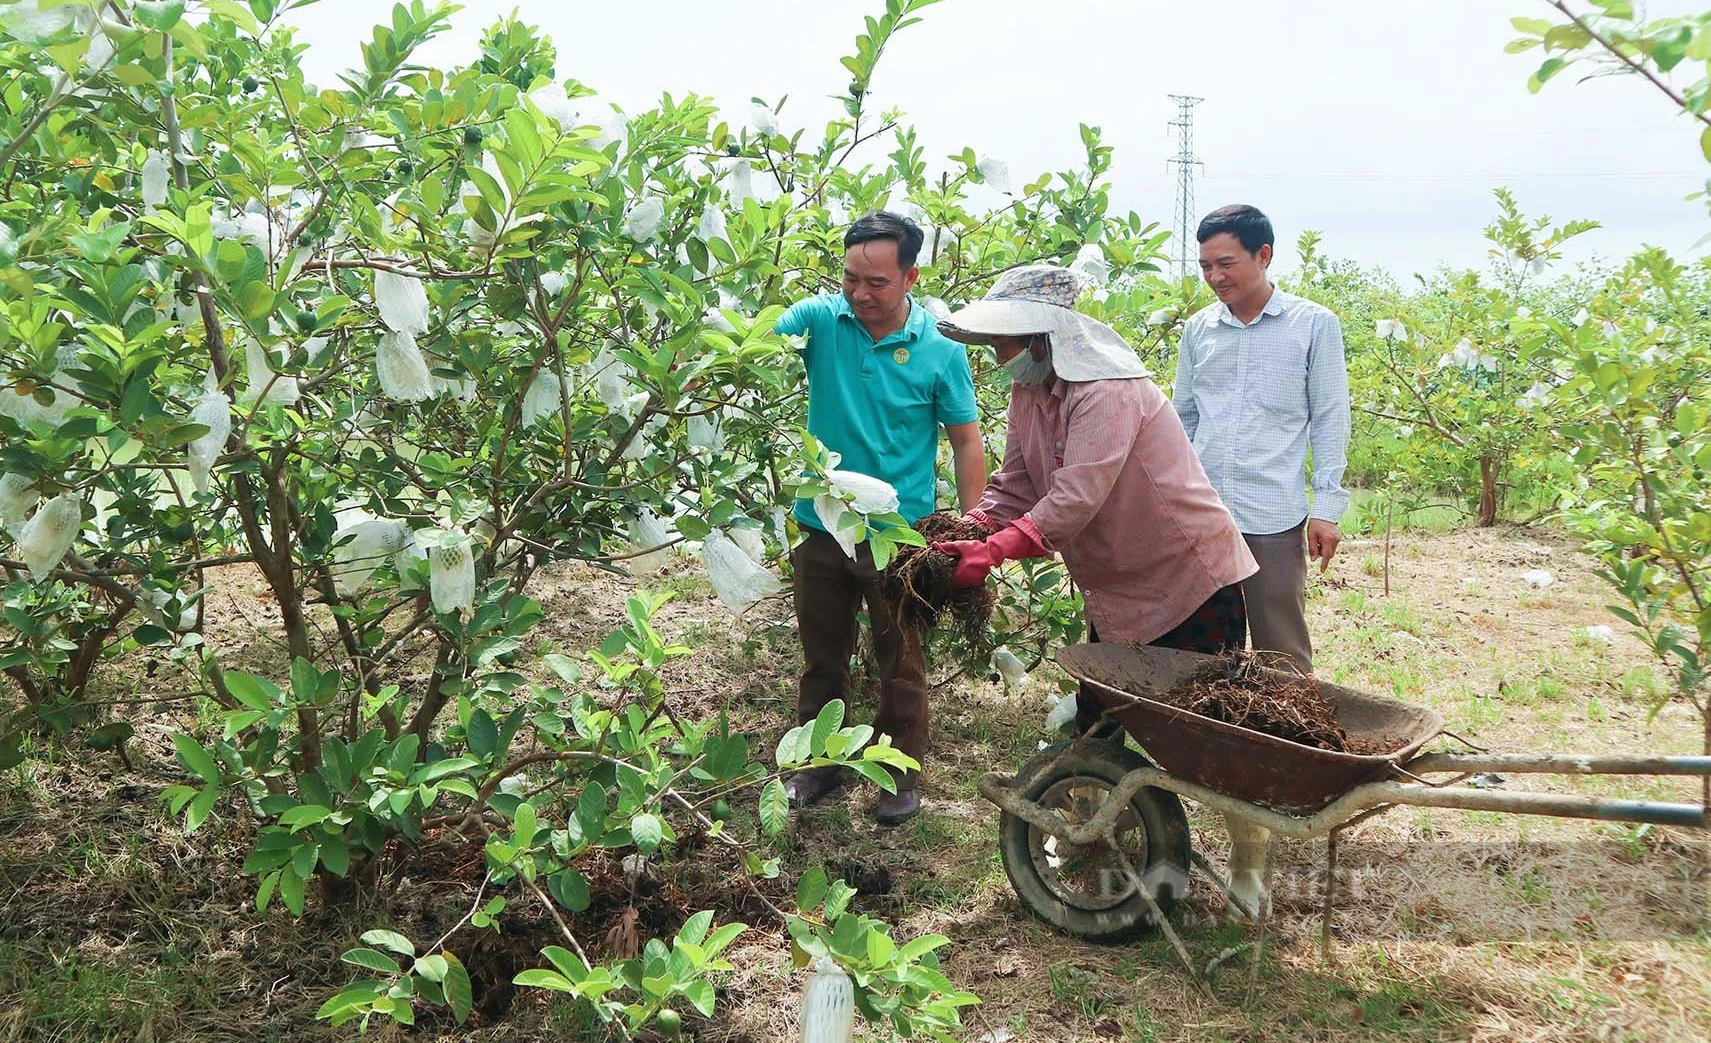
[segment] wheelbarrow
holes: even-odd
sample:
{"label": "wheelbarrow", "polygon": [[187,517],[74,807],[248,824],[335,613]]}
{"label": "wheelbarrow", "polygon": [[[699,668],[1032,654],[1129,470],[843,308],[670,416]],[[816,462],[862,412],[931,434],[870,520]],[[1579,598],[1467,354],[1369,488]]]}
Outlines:
{"label": "wheelbarrow", "polygon": [[1064,649],[1056,661],[1079,682],[1079,706],[1117,724],[1142,747],[1144,755],[1121,742],[1081,737],[1043,750],[1013,776],[989,772],[979,781],[979,791],[1001,809],[1000,857],[1012,886],[1029,912],[1073,935],[1095,941],[1115,941],[1161,928],[1203,989],[1205,982],[1168,919],[1169,908],[1186,893],[1194,870],[1215,883],[1238,912],[1265,928],[1263,911],[1245,908],[1222,876],[1191,847],[1182,798],[1266,826],[1275,838],[1329,838],[1322,945],[1328,947],[1338,831],[1394,807],[1408,805],[1705,828],[1711,827],[1705,806],[1473,788],[1454,784],[1480,773],[1711,776],[1711,757],[1639,757],[1421,752],[1425,744],[1446,733],[1440,716],[1430,709],[1321,682],[1353,747],[1387,752],[1361,755],[1315,748],[1190,712],[1169,698],[1200,678],[1229,668],[1219,657],[1164,648],[1085,643]]}

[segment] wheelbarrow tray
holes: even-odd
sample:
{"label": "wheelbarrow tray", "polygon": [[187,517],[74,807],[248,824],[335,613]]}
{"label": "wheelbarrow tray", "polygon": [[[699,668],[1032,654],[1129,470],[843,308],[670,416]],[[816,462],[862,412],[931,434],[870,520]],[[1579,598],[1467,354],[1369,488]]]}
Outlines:
{"label": "wheelbarrow tray", "polygon": [[1327,751],[1209,718],[1172,703],[1169,697],[1220,663],[1219,657],[1165,648],[1098,643],[1072,646],[1060,652],[1057,663],[1080,682],[1080,698],[1090,710],[1121,706],[1111,715],[1163,770],[1224,795],[1284,812],[1315,811],[1357,786],[1385,775],[1396,763],[1410,758],[1442,729],[1442,719],[1434,710],[1319,682],[1348,737],[1391,751],[1379,756]]}

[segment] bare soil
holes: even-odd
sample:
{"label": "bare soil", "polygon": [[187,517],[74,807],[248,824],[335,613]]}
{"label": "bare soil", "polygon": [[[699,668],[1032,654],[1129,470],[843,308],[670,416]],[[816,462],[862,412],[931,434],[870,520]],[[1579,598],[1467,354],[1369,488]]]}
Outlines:
{"label": "bare soil", "polygon": [[[1272,929],[1253,1007],[1244,1008],[1249,935],[1220,921],[1220,899],[1198,881],[1176,915],[1201,966],[1236,948],[1212,975],[1216,1000],[1200,997],[1159,935],[1121,946],[1089,946],[1036,920],[1020,907],[996,859],[996,812],[974,790],[982,772],[1014,770],[1045,742],[1046,699],[1065,679],[1043,666],[1024,692],[940,667],[923,814],[901,828],[878,828],[867,813],[876,791],[852,786],[802,813],[773,849],[786,869],[764,892],[784,900],[802,869],[820,862],[861,890],[856,908],[895,921],[897,939],[946,933],[945,973],[984,1001],[964,1016],[974,1041],[1550,1041],[1700,1042],[1711,1037],[1711,945],[1705,836],[1682,829],[1402,808],[1363,822],[1341,837],[1328,954],[1320,950],[1325,842],[1281,842],[1276,849]],[[103,713],[137,726],[129,761],[79,748],[53,749],[0,777],[0,1042],[126,1040],[241,1041],[352,1039],[314,1020],[317,1007],[358,973],[337,958],[373,926],[434,939],[480,899],[478,854],[450,837],[389,864],[376,882],[336,905],[312,895],[305,918],[254,911],[255,880],[238,870],[254,832],[241,808],[225,807],[190,837],[162,809],[160,790],[181,780],[166,725],[213,728],[164,663],[102,673]],[[1353,540],[1308,595],[1321,680],[1435,707],[1454,732],[1495,751],[1699,754],[1699,717],[1687,706],[1662,701],[1669,681],[1601,607],[1609,600],[1585,559],[1549,533],[1492,531],[1398,538],[1385,597],[1377,542]],[[698,647],[666,680],[679,714],[688,720],[722,712],[764,744],[794,723],[795,639],[787,602],[765,602],[734,623],[687,560],[634,581],[576,566],[549,571],[529,587],[549,617],[520,670],[544,677],[538,654],[590,650],[624,620],[624,600],[639,585],[677,592],[657,619],[666,636]],[[754,924],[735,944],[713,1022],[689,1019],[684,1032],[696,1040],[774,1043],[793,1038],[803,975],[792,967],[787,940],[719,844],[690,849],[665,872],[631,881],[614,861],[590,872],[596,902],[575,928],[602,952],[667,934],[699,907]],[[426,1015],[414,1031],[375,1026],[379,1040],[551,1041],[594,1038],[565,1002],[505,983],[553,938],[543,915],[522,890],[508,888],[502,935],[463,931],[449,943],[482,980],[470,1026]],[[210,637],[230,665],[282,674],[287,661],[253,579],[230,571],[209,602]],[[1700,784],[1685,778],[1512,776],[1483,784],[1526,790],[1696,803]],[[1217,864],[1228,849],[1220,819],[1188,807],[1194,846]],[[753,831],[753,800],[736,800],[732,829]],[[851,696],[854,720],[872,714],[870,682]],[[1539,591],[1519,578],[1536,567],[1551,570],[1555,583]],[[1615,625],[1613,641],[1586,632],[1595,624]]]}

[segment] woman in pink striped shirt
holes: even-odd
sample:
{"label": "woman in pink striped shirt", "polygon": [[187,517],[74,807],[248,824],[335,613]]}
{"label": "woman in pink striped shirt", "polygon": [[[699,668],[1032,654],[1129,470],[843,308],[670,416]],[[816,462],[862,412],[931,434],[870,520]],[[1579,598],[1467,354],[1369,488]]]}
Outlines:
{"label": "woman in pink striped shirt", "polygon": [[[1207,478],[1176,413],[1131,348],[1109,327],[1072,310],[1080,291],[1079,279],[1067,269],[1042,265],[1015,269],[1000,277],[986,296],[939,323],[942,333],[966,344],[990,344],[1013,378],[1004,461],[971,516],[991,534],[984,540],[935,544],[960,559],[953,581],[957,586],[977,586],[1002,561],[1060,553],[1074,581],[1084,594],[1090,639],[1156,645],[1213,654],[1240,650],[1246,643],[1246,617],[1240,582],[1258,568],[1241,534]],[[1233,893],[1249,913],[1269,904],[1264,887],[1268,833],[1263,827],[1226,814]],[[1096,728],[1102,708],[1078,699],[1076,729],[1102,738],[1121,736],[1114,722]]]}
{"label": "woman in pink striped shirt", "polygon": [[1056,266],[1038,265],[1013,270],[1000,277],[987,295],[939,323],[942,333],[965,344],[990,344],[1013,378],[1005,458],[971,517],[992,533],[985,540],[938,544],[938,548],[960,558],[954,581],[958,586],[977,586],[1002,561],[1059,553],[1084,596],[1091,639],[1171,647],[1215,654],[1240,649],[1246,642],[1246,619],[1239,582],[1258,569],[1229,513],[1211,486],[1170,403],[1132,349],[1109,327],[1072,310],[1081,287],[1077,274]]}

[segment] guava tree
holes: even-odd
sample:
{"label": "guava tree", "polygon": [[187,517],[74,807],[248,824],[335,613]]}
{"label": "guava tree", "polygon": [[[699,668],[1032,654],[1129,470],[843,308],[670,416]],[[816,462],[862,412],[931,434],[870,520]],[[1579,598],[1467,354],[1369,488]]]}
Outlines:
{"label": "guava tree", "polygon": [[1549,427],[1541,409],[1546,393],[1561,380],[1532,340],[1517,333],[1531,316],[1531,280],[1561,256],[1561,244],[1597,226],[1594,222],[1572,221],[1554,227],[1549,218],[1527,218],[1509,191],[1498,189],[1499,216],[1484,232],[1496,262],[1496,279],[1471,271],[1441,273],[1427,281],[1420,292],[1386,301],[1390,314],[1345,329],[1351,344],[1351,375],[1357,406],[1372,417],[1395,423],[1405,435],[1439,443],[1434,449],[1415,457],[1407,471],[1409,480],[1426,488],[1466,489],[1480,527],[1495,525],[1519,455],[1536,459]]}
{"label": "guava tree", "polygon": [[[926,293],[955,303],[1011,264],[1102,251],[1116,275],[1145,267],[1153,229],[1108,215],[1097,133],[1089,128],[1089,170],[1039,177],[993,208],[971,204],[969,186],[1007,180],[1003,163],[965,151],[932,168],[898,112],[873,110],[873,76],[886,45],[930,0],[890,0],[856,40],[843,114],[811,134],[759,99],[735,120],[693,94],[623,114],[559,71],[550,41],[510,18],[489,29],[473,66],[442,71],[414,63],[413,51],[447,27],[452,5],[398,4],[336,88],[307,84],[278,0],[112,3],[27,1],[0,5],[0,471],[0,568],[5,568],[0,764],[89,723],[86,742],[121,750],[133,726],[90,695],[102,664],[164,664],[213,730],[168,716],[185,781],[163,795],[190,830],[223,814],[253,816],[258,909],[338,900],[371,878],[382,850],[448,828],[483,846],[490,901],[431,944],[376,929],[346,959],[368,973],[323,1008],[328,1019],[411,1018],[423,1002],[467,1014],[469,982],[453,950],[456,929],[497,927],[506,894],[542,904],[565,940],[524,983],[571,994],[620,1034],[713,1004],[709,979],[739,924],[714,925],[711,911],[627,954],[590,950],[574,926],[591,895],[581,868],[600,851],[664,861],[693,838],[715,839],[754,878],[781,872],[751,841],[787,825],[780,772],[805,764],[846,764],[884,786],[909,761],[866,726],[845,725],[841,705],[784,738],[764,764],[728,725],[673,713],[662,680],[688,651],[653,625],[664,596],[638,591],[621,626],[590,655],[532,657],[526,637],[544,612],[527,591],[537,569],[564,560],[650,573],[671,544],[696,545],[722,599],[739,608],[781,589],[765,568],[793,536],[783,511],[800,490],[816,491],[830,461],[803,433],[803,385],[793,346],[769,331],[784,304],[837,285],[847,217],[889,203],[932,225]],[[890,927],[850,912],[845,890],[811,884],[787,917],[798,952],[849,967],[863,1014],[909,1036],[949,1032],[968,997],[936,971],[937,937],[890,942]],[[259,584],[277,619],[279,652],[234,667],[201,631],[207,592],[224,582]],[[727,822],[726,798],[747,793],[752,811]]]}
{"label": "guava tree", "polygon": [[[1604,567],[1601,574],[1622,599],[1612,608],[1672,672],[1675,695],[1693,704],[1705,721],[1705,750],[1711,754],[1711,400],[1706,396],[1711,369],[1703,294],[1705,267],[1685,268],[1659,251],[1648,249],[1610,277],[1587,307],[1595,322],[1547,324],[1542,332],[1574,375],[1556,398],[1555,410],[1584,478],[1570,501],[1567,519],[1588,536]],[[1567,21],[1517,17],[1514,24],[1524,35],[1509,46],[1513,53],[1542,49],[1546,56],[1528,83],[1534,91],[1576,64],[1643,77],[1701,125],[1701,142],[1711,156],[1711,13],[1647,20],[1634,4],[1619,0],[1595,0],[1583,9],[1560,1],[1547,4]],[[1702,797],[1711,805],[1710,780]]]}

